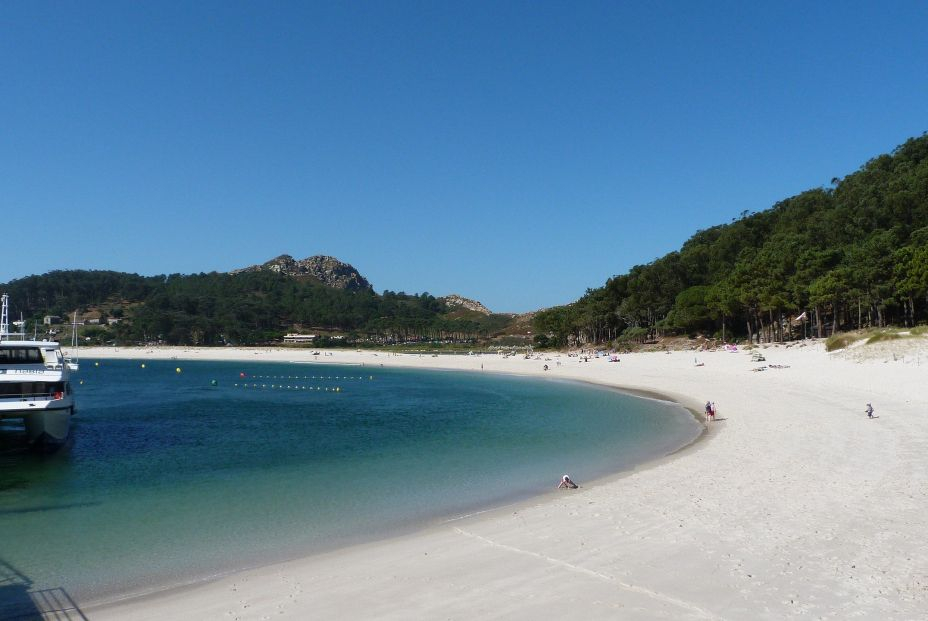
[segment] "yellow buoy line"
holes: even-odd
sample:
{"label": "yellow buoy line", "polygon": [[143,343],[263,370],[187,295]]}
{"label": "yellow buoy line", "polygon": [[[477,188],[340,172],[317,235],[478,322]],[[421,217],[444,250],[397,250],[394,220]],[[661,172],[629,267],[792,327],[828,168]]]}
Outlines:
{"label": "yellow buoy line", "polygon": [[[235,383],[233,387],[247,389],[299,390],[310,391],[342,392],[341,387],[310,386],[304,385],[295,385],[271,384],[269,387],[266,383],[245,383]],[[294,380],[306,380],[310,379],[315,380],[365,380],[364,376],[300,376],[254,375],[253,379]],[[218,386],[218,380],[212,379],[209,384],[214,387]],[[175,367],[175,373],[178,374],[182,373],[182,367]],[[94,366],[99,367],[101,362],[95,361]],[[147,364],[141,363],[140,368],[145,369]],[[366,378],[371,381],[375,378],[371,375]],[[246,375],[243,371],[240,375],[244,379]],[[83,378],[78,383],[83,384]]]}

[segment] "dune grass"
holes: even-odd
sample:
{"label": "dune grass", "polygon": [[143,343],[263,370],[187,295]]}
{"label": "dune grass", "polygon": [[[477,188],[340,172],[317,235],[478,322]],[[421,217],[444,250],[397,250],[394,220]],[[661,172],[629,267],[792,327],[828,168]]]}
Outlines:
{"label": "dune grass", "polygon": [[849,332],[847,333],[839,333],[828,337],[825,343],[826,351],[830,352],[846,348],[866,336],[862,334],[853,332]]}
{"label": "dune grass", "polygon": [[834,334],[825,341],[826,351],[835,351],[846,348],[864,339],[866,344],[870,344],[908,338],[928,333],[928,326],[920,326],[912,329],[892,328],[874,328],[865,330]]}
{"label": "dune grass", "polygon": [[905,338],[910,335],[899,334],[899,332],[888,330],[882,330],[870,336],[867,340],[867,344],[870,344],[880,342]]}

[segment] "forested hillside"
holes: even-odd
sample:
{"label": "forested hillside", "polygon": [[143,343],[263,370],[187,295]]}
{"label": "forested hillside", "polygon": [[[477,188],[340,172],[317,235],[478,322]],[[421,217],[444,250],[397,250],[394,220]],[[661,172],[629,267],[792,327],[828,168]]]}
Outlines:
{"label": "forested hillside", "polygon": [[609,280],[604,286],[590,290],[574,304],[537,313],[534,324],[537,344],[562,346],[570,342],[602,342],[612,340],[645,340],[661,334],[715,335],[721,338],[745,337],[760,341],[782,340],[808,334],[828,337],[832,332],[870,326],[911,325],[928,320],[928,135],[909,140],[890,154],[877,157],[844,179],[833,179],[831,187],[808,190],[759,213],[743,213],[739,220],[695,233],[679,250]]}
{"label": "forested hillside", "polygon": [[[82,331],[96,342],[189,344],[196,345],[252,344],[278,341],[287,332],[298,330],[320,334],[319,344],[358,341],[391,343],[428,340],[466,342],[489,335],[507,325],[512,318],[449,308],[430,294],[410,295],[387,291],[381,296],[370,290],[347,291],[269,271],[143,277],[139,275],[105,271],[56,271],[40,276],[29,276],[0,286],[0,290],[10,294],[12,318],[23,314],[33,325],[49,314],[69,318],[76,309],[81,317],[90,314],[102,325]],[[107,319],[119,320],[107,327]],[[343,337],[335,342],[333,336]]]}
{"label": "forested hillside", "polygon": [[[537,346],[648,340],[662,334],[686,334],[773,341],[871,326],[909,326],[928,321],[928,136],[924,135],[868,162],[858,171],[825,187],[809,190],[758,213],[743,212],[738,220],[695,233],[679,250],[613,278],[570,305],[536,312],[533,327]],[[94,333],[95,340],[211,345],[264,343],[278,340],[286,331],[301,330],[348,336],[348,340],[390,342],[432,340],[461,342],[484,338],[504,329],[512,318],[449,307],[431,295],[340,289],[270,271],[146,277],[107,271],[57,271],[0,285],[13,301],[11,316],[40,321],[43,315],[69,316],[75,311],[96,313],[104,327],[108,318],[119,321]]]}

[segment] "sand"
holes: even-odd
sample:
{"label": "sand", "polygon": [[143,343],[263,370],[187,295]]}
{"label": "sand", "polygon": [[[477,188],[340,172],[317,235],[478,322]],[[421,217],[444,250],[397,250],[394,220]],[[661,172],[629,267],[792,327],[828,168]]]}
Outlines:
{"label": "sand", "polygon": [[[753,363],[749,352],[683,352],[622,355],[620,363],[544,355],[542,360],[491,356],[420,356],[334,350],[319,362],[462,369],[540,375],[660,392],[698,409],[708,399],[718,403],[718,419],[699,442],[673,456],[596,482],[580,481],[582,489],[555,491],[527,502],[428,527],[416,533],[225,576],[209,582],[108,603],[78,602],[91,620],[194,619],[780,619],[793,617],[831,619],[924,619],[928,614],[928,354],[924,341],[906,341],[904,354],[827,354],[821,343],[762,349],[767,361]],[[81,352],[82,361],[98,357],[273,360],[313,359],[309,351],[262,349],[111,349]],[[870,400],[879,418],[869,420],[863,410]],[[789,367],[751,371],[772,364]]]}

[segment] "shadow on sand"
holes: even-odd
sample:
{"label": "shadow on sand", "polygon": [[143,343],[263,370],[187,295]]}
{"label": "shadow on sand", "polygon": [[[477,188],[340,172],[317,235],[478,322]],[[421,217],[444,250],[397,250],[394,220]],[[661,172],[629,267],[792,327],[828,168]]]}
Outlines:
{"label": "shadow on sand", "polygon": [[30,579],[8,563],[0,559],[0,619],[12,621],[52,620],[73,621],[89,621],[64,588],[40,589],[34,590]]}

